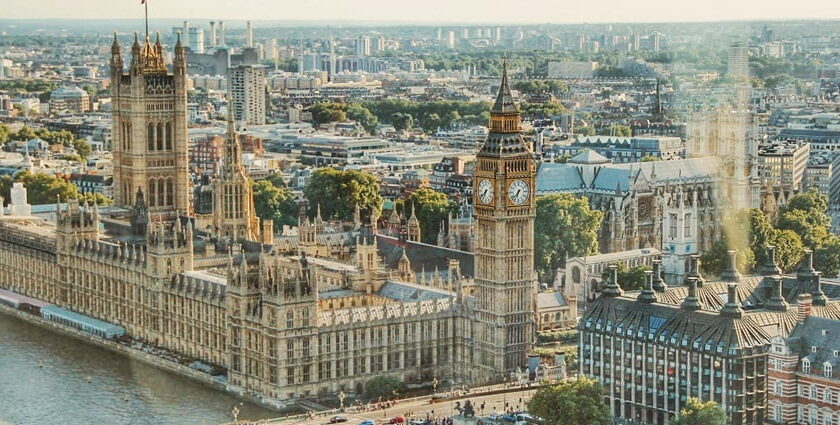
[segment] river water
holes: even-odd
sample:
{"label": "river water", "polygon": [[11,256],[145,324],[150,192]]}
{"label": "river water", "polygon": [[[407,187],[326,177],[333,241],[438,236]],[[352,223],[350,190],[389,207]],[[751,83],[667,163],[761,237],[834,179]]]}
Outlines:
{"label": "river water", "polygon": [[[97,424],[120,425],[213,425],[232,420],[231,410],[239,401],[223,393],[182,377],[162,371],[126,357],[38,327],[4,314],[0,314],[0,425],[92,425]],[[276,412],[246,404],[240,405],[240,418],[255,419],[281,416]]]}

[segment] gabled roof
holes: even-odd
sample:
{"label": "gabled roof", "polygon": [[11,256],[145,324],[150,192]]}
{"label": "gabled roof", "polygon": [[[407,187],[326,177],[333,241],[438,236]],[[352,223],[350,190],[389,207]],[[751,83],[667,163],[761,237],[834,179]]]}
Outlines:
{"label": "gabled roof", "polygon": [[602,164],[611,163],[611,160],[605,157],[594,150],[588,149],[584,149],[573,157],[568,160],[567,163],[576,164]]}

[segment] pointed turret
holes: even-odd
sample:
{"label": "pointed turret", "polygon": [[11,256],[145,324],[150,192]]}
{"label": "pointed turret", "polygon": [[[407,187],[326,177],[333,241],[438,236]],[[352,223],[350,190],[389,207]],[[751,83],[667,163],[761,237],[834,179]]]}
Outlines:
{"label": "pointed turret", "polygon": [[506,57],[503,61],[503,68],[499,90],[494,104],[491,110],[491,114],[518,114],[519,110],[515,104],[510,89],[508,81],[507,60]]}

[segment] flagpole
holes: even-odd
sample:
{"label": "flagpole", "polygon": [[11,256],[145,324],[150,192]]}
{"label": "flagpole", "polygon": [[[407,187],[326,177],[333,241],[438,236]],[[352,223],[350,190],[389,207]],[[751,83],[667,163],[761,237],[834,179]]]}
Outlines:
{"label": "flagpole", "polygon": [[148,39],[149,35],[148,16],[148,0],[146,0],[142,3],[144,4],[145,14],[145,22],[146,36]]}

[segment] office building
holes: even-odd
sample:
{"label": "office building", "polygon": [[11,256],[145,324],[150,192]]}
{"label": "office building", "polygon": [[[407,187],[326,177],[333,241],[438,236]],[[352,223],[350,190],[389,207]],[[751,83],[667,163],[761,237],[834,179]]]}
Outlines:
{"label": "office building", "polygon": [[266,68],[259,65],[241,65],[230,69],[229,74],[229,84],[235,121],[243,125],[260,125],[265,124],[266,114]]}

